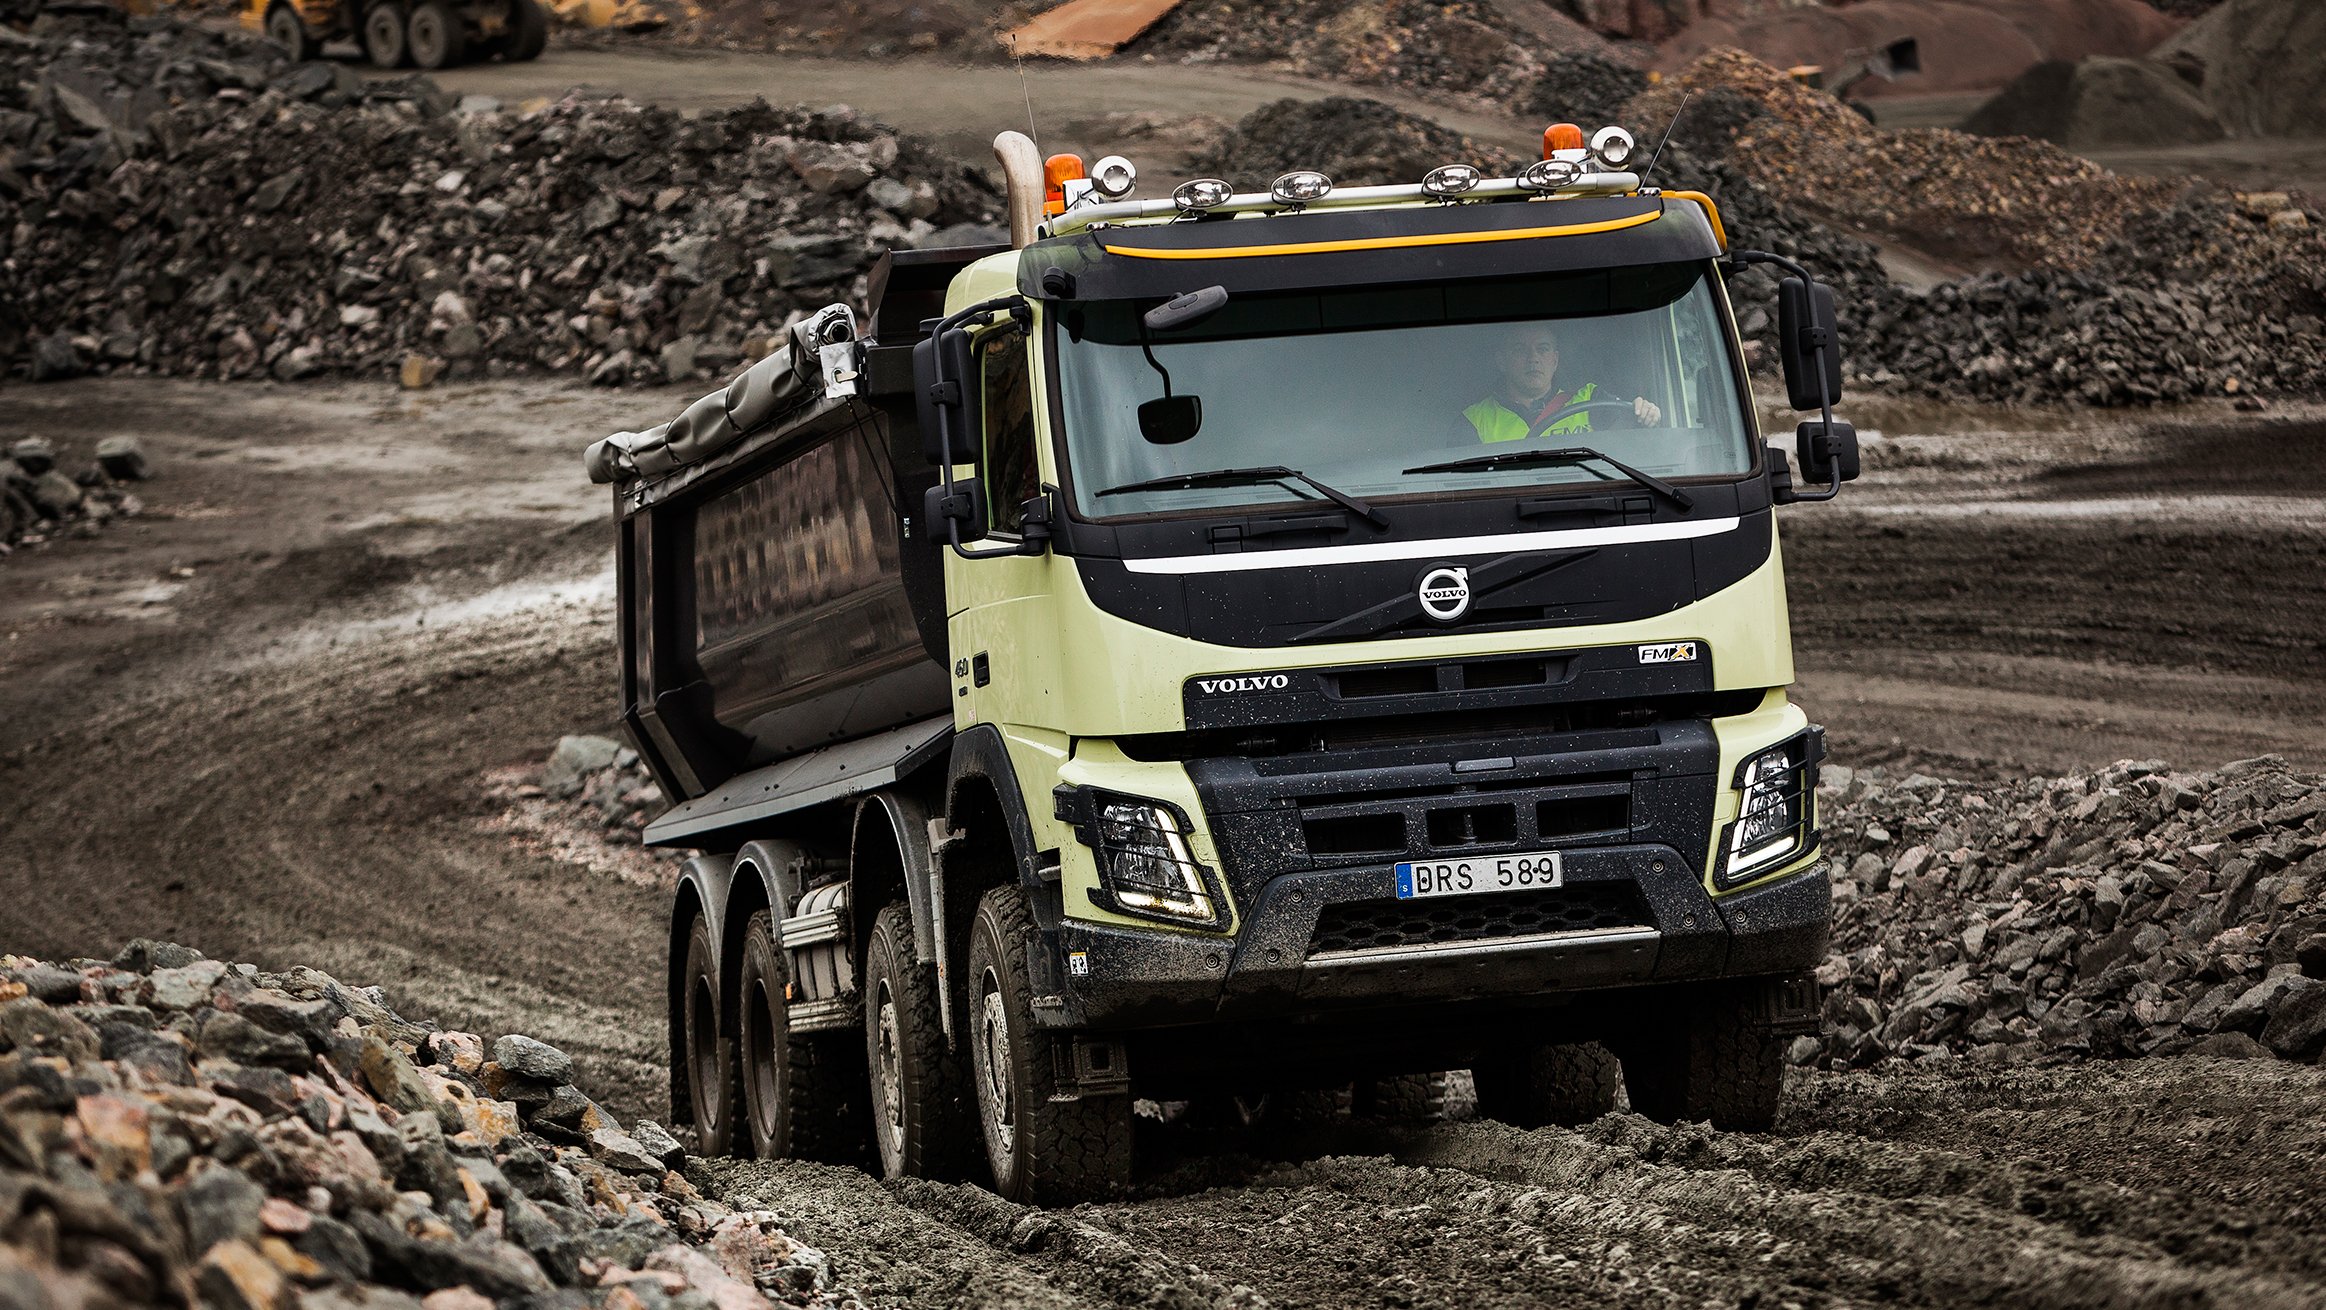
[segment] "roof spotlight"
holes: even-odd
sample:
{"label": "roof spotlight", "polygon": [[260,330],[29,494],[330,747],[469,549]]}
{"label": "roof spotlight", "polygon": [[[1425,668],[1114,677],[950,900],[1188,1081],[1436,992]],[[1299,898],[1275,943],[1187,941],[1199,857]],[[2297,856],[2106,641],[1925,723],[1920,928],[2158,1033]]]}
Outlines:
{"label": "roof spotlight", "polygon": [[1518,180],[1522,186],[1539,191],[1555,191],[1574,184],[1581,177],[1582,167],[1574,161],[1559,159],[1545,159],[1529,165],[1520,175]]}
{"label": "roof spotlight", "polygon": [[1136,186],[1136,169],[1128,159],[1119,155],[1110,155],[1099,160],[1091,167],[1089,176],[1095,190],[1104,200],[1118,200],[1130,194]]}
{"label": "roof spotlight", "polygon": [[1326,174],[1312,170],[1297,170],[1280,175],[1271,185],[1271,196],[1282,204],[1303,204],[1320,199],[1332,190],[1332,182]]}
{"label": "roof spotlight", "polygon": [[1225,203],[1233,194],[1233,186],[1224,180],[1213,178],[1201,178],[1182,183],[1172,194],[1173,203],[1182,210],[1206,210]]}
{"label": "roof spotlight", "polygon": [[1453,197],[1469,191],[1481,181],[1480,170],[1470,165],[1457,163],[1440,166],[1430,171],[1420,183],[1425,194],[1440,197]]}
{"label": "roof spotlight", "polygon": [[1608,168],[1621,170],[1631,158],[1636,144],[1632,135],[1620,126],[1608,126],[1602,128],[1591,137],[1589,149]]}

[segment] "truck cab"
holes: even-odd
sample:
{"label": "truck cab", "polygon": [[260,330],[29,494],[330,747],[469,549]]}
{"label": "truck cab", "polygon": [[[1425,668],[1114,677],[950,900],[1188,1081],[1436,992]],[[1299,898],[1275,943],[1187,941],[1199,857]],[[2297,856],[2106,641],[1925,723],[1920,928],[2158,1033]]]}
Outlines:
{"label": "truck cab", "polygon": [[[1730,250],[1712,200],[1643,186],[1622,132],[1552,128],[1540,163],[1507,180],[1451,164],[1408,186],[1348,187],[1299,171],[1250,193],[1210,178],[1140,201],[1127,161],[1042,160],[1014,133],[997,142],[1013,216],[1008,248],[891,255],[865,337],[835,320],[796,334],[782,371],[798,395],[778,418],[744,377],[675,423],[595,452],[623,523],[624,718],[678,804],[647,837],[695,849],[672,918],[673,1108],[706,1148],[841,1157],[869,1146],[886,1173],[976,1178],[1019,1201],[1072,1202],[1128,1182],[1135,1105],[1410,1082],[1468,1068],[1482,1113],[1524,1126],[1579,1121],[1613,1107],[1749,1130],[1775,1118],[1787,1037],[1810,1029],[1831,914],[1814,798],[1823,735],[1785,695],[1793,676],[1776,505],[1831,496],[1856,472],[1855,434],[1831,416],[1840,378],[1830,294],[1781,257]],[[1797,408],[1803,482],[1761,436],[1725,280],[1752,262],[1784,266],[1780,354]]]}

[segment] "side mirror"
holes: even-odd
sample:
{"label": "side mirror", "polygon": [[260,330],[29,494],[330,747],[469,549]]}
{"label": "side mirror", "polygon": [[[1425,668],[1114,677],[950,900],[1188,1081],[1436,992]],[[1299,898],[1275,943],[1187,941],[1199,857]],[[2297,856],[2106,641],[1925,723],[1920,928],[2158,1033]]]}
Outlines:
{"label": "side mirror", "polygon": [[1843,421],[1810,420],[1797,425],[1796,448],[1804,478],[1810,483],[1824,485],[1857,480],[1861,470],[1858,438],[1853,425]]}
{"label": "side mirror", "polygon": [[[1814,411],[1841,401],[1841,359],[1832,290],[1825,284],[1788,276],[1779,283],[1779,349],[1791,407],[1797,411]],[[1824,369],[1820,386],[1820,361]]]}
{"label": "side mirror", "polygon": [[961,328],[944,330],[913,345],[916,405],[925,457],[934,465],[955,465],[974,462],[980,416],[975,354],[969,333]]}
{"label": "side mirror", "polygon": [[1141,434],[1150,444],[1169,445],[1183,443],[1196,435],[1202,424],[1202,408],[1200,395],[1174,395],[1142,402],[1137,411]]}
{"label": "side mirror", "polygon": [[924,531],[930,541],[942,544],[955,540],[950,524],[959,524],[958,540],[964,542],[979,540],[990,534],[990,523],[985,508],[985,497],[979,479],[971,478],[954,481],[949,489],[942,484],[929,488],[925,494],[922,521]]}

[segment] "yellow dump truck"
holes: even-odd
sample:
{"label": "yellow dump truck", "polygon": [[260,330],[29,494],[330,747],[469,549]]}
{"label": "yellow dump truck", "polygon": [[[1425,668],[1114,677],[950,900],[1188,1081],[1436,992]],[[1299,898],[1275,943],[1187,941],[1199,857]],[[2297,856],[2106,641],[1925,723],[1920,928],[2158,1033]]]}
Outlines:
{"label": "yellow dump truck", "polygon": [[243,26],[262,31],[299,61],[319,57],[326,42],[354,40],[371,63],[382,68],[417,67],[435,71],[465,62],[495,59],[518,61],[536,59],[547,42],[548,14],[539,0],[250,0],[242,16]]}

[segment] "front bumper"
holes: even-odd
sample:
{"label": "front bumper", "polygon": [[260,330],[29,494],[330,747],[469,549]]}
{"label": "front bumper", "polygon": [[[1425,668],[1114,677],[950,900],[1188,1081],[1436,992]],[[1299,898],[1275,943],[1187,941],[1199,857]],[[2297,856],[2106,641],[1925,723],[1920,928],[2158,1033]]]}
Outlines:
{"label": "front bumper", "polygon": [[1248,906],[1242,931],[1234,939],[1118,928],[1069,920],[1044,935],[1060,968],[1042,1022],[1063,1027],[1121,1030],[1439,1003],[1518,1000],[1613,988],[1792,973],[1814,968],[1825,956],[1831,917],[1830,883],[1814,851],[1799,871],[1747,891],[1711,898],[1688,861],[1673,847],[1645,843],[1568,851],[1564,889],[1399,902],[1391,866],[1281,874]]}

